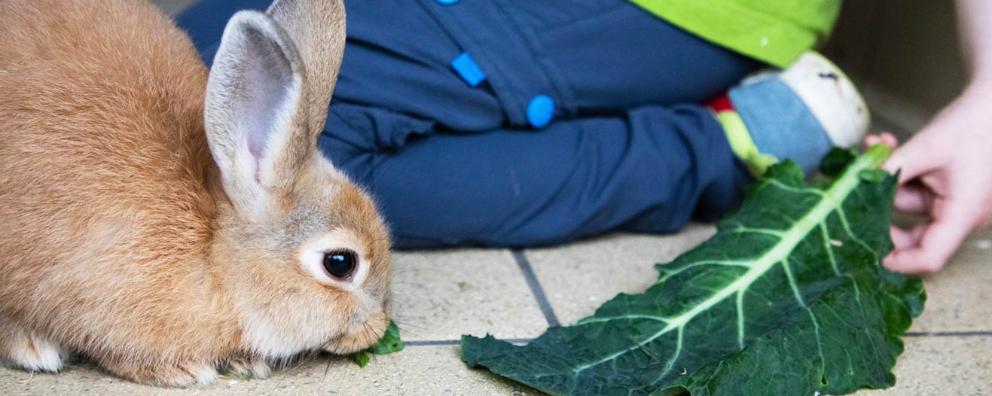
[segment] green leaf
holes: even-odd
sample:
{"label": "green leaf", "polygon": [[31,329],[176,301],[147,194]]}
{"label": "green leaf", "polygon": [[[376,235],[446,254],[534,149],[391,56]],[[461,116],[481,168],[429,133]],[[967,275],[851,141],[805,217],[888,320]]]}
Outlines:
{"label": "green leaf", "polygon": [[859,173],[859,177],[864,181],[870,183],[879,183],[885,180],[886,177],[889,176],[885,171],[878,169],[867,169],[863,170]]}
{"label": "green leaf", "polygon": [[367,351],[377,355],[384,355],[401,351],[405,346],[400,337],[400,333],[398,327],[395,323],[391,322],[388,327],[382,338]]}
{"label": "green leaf", "polygon": [[778,395],[845,394],[861,388],[885,388],[895,382],[891,369],[902,350],[901,336],[922,309],[925,296],[921,281],[884,270],[879,262],[891,249],[888,231],[895,180],[891,175],[876,182],[862,177],[862,171],[877,169],[888,155],[890,149],[878,145],[851,162],[841,174],[823,187],[806,186],[796,165],[787,162],[774,166],[750,191],[738,212],[719,222],[717,235],[667,265],[658,265],[659,280],[642,295],[621,294],[572,327],[554,327],[526,346],[516,346],[491,338],[462,337],[462,359],[470,366],[483,366],[496,373],[552,394],[601,395],[619,394]]}
{"label": "green leaf", "polygon": [[363,368],[368,365],[370,359],[369,354],[365,351],[361,351],[352,355],[354,361],[359,367]]}
{"label": "green leaf", "polygon": [[857,157],[857,152],[851,149],[833,148],[824,158],[821,162],[820,167],[820,172],[829,177],[838,177]]}
{"label": "green leaf", "polygon": [[355,363],[364,368],[369,362],[370,358],[369,354],[380,355],[384,355],[394,353],[403,350],[405,346],[400,337],[400,332],[398,327],[394,322],[390,322],[385,333],[379,341],[366,350],[358,352],[352,355]]}

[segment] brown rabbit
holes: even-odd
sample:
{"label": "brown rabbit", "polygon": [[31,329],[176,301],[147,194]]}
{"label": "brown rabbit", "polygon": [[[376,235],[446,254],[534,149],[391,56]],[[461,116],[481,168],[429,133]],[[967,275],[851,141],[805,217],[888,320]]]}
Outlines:
{"label": "brown rabbit", "polygon": [[388,325],[391,275],[388,234],[370,199],[316,151],[315,142],[322,127],[344,49],[345,21],[342,0],[279,0],[265,13],[242,11],[230,19],[210,75],[188,38],[151,4],[136,0],[4,0],[0,2],[0,357],[30,371],[59,371],[68,352],[82,353],[113,374],[135,381],[166,386],[183,386],[215,380],[218,370],[263,377],[269,374],[269,363],[320,348],[343,354],[369,347]]}

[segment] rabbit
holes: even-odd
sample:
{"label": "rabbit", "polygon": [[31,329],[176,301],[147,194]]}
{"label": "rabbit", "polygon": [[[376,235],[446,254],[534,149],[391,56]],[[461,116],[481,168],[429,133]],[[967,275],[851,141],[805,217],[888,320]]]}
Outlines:
{"label": "rabbit", "polygon": [[267,378],[272,367],[304,352],[324,350],[343,355],[369,347],[383,334],[390,320],[391,265],[389,232],[370,197],[315,149],[344,52],[345,18],[342,0],[277,0],[266,12],[240,11],[229,20],[210,72],[186,35],[146,0],[0,0],[0,359],[29,371],[58,372],[71,356],[83,355],[111,374],[140,383],[171,387],[210,383],[221,373]]}

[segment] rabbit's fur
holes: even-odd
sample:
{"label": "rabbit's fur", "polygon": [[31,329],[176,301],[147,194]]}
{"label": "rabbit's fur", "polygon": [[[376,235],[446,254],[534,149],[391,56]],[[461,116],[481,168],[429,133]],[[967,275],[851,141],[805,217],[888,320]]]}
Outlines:
{"label": "rabbit's fur", "polygon": [[[210,75],[187,36],[153,6],[142,0],[0,0],[0,358],[31,371],[59,371],[68,353],[82,353],[113,374],[139,382],[175,387],[212,381],[220,370],[265,377],[271,362],[321,348],[341,354],[366,348],[381,336],[388,324],[391,275],[388,233],[371,200],[316,151],[315,142],[322,128],[344,46],[344,11],[341,0],[279,0],[265,13],[242,11],[230,20]],[[352,275],[341,280],[323,269],[325,252],[352,250],[360,262]]]}

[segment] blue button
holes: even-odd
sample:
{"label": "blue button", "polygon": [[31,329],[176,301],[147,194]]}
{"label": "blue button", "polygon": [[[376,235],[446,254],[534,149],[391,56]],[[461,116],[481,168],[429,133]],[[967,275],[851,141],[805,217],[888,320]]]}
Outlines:
{"label": "blue button", "polygon": [[434,0],[438,3],[445,5],[451,5],[456,3],[460,0]]}
{"label": "blue button", "polygon": [[527,119],[531,126],[535,128],[542,128],[548,125],[553,118],[555,110],[555,103],[553,99],[546,95],[537,95],[531,99],[527,107]]}
{"label": "blue button", "polygon": [[485,74],[471,56],[467,53],[462,53],[451,62],[452,68],[458,73],[460,77],[470,85],[474,87],[479,85],[485,78]]}

